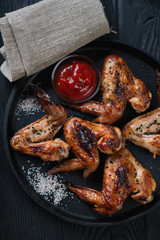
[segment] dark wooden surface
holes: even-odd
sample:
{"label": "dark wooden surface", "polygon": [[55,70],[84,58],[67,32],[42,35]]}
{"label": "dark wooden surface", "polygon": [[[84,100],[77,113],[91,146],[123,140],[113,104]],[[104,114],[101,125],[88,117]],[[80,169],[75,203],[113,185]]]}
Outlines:
{"label": "dark wooden surface", "polygon": [[[31,200],[29,196],[23,191],[12,172],[6,157],[3,144],[3,138],[2,134],[3,130],[3,119],[7,101],[12,89],[17,83],[9,83],[0,72],[0,94],[1,98],[0,105],[0,128],[1,132],[0,143],[0,219],[0,239],[3,240],[13,239],[36,240],[61,240],[65,239],[88,240],[115,240],[119,239],[136,240],[160,240],[160,209],[158,208],[149,214],[124,224],[114,226],[102,227],[92,227],[82,226],[64,221],[48,213]],[[117,31],[117,34],[112,33],[106,36],[103,36],[102,39],[119,40],[125,43],[138,48],[154,57],[160,62],[160,0],[102,0],[107,15],[111,26],[113,30]],[[6,13],[37,2],[39,0],[0,0],[0,18]],[[0,45],[2,45],[2,40],[0,37]],[[2,59],[0,56],[0,63],[2,63]]]}

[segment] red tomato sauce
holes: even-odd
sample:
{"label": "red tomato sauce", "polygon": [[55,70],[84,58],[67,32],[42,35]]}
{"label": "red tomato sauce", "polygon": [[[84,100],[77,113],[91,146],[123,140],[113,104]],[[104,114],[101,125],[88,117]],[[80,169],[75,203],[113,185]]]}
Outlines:
{"label": "red tomato sauce", "polygon": [[95,70],[87,63],[82,61],[76,60],[73,61],[66,64],[58,70],[56,77],[56,84],[59,91],[63,96],[71,100],[81,100],[85,99],[91,95],[94,91],[97,85],[97,76]]}

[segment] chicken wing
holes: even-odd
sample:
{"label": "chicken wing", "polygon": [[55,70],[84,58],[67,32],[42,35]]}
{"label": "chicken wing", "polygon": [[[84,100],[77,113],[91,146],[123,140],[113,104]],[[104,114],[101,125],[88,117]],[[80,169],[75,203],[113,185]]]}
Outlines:
{"label": "chicken wing", "polygon": [[52,174],[64,171],[71,171],[79,169],[84,169],[84,178],[86,179],[88,175],[96,170],[99,164],[99,158],[98,149],[103,152],[107,154],[111,154],[116,151],[120,149],[122,145],[121,132],[119,128],[108,125],[99,124],[93,123],[76,117],[72,117],[67,120],[64,126],[64,133],[66,140],[71,147],[76,157],[75,159],[67,160],[50,170],[48,174]]}
{"label": "chicken wing", "polygon": [[116,212],[122,209],[126,199],[130,196],[135,200],[142,204],[145,204],[152,201],[153,197],[152,193],[156,188],[156,184],[150,172],[142,167],[135,159],[127,148],[122,148],[122,149],[110,156],[108,158],[105,163],[104,167],[103,184],[101,192],[86,187],[71,185],[73,184],[68,184],[68,188],[73,192],[78,195],[81,199],[94,205],[94,210],[101,214],[105,214],[110,216]]}
{"label": "chicken wing", "polygon": [[93,101],[88,102],[81,105],[73,105],[72,107],[79,110],[83,112],[87,112],[99,116],[94,120],[97,122],[112,124],[120,118],[121,118],[126,107],[127,101],[130,102],[135,111],[139,113],[145,111],[150,105],[151,98],[152,96],[150,92],[143,81],[135,77],[128,67],[125,61],[119,56],[115,55],[111,55],[106,58],[105,59],[103,67],[102,76],[102,85],[103,99],[102,103]]}
{"label": "chicken wing", "polygon": [[68,157],[70,148],[68,144],[60,139],[59,138],[53,139],[55,135],[66,121],[67,113],[63,107],[59,105],[55,105],[51,100],[48,94],[43,90],[32,84],[31,87],[35,93],[38,101],[44,108],[47,113],[45,116],[38,120],[21,129],[14,135],[10,141],[12,148],[17,151],[28,154],[37,156],[41,158],[46,161],[51,161],[60,160],[64,158]]}
{"label": "chicken wing", "polygon": [[154,157],[155,157],[160,154],[160,108],[158,108],[150,112],[137,117],[128,123],[123,127],[122,133],[124,137],[124,139],[126,139],[132,142],[137,145],[147,149],[152,153],[153,153]]}

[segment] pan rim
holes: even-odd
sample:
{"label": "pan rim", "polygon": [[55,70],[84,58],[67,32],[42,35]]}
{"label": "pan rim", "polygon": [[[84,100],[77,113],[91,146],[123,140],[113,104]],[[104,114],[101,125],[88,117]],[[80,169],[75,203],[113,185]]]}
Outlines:
{"label": "pan rim", "polygon": [[[93,226],[108,226],[122,224],[132,220],[137,219],[137,218],[145,215],[148,214],[154,210],[159,206],[160,206],[160,199],[149,208],[135,215],[125,218],[122,220],[118,220],[102,222],[92,222],[75,219],[69,217],[65,215],[65,213],[59,210],[54,208],[54,206],[50,206],[49,203],[47,204],[42,201],[40,203],[33,193],[29,191],[29,188],[27,188],[17,172],[13,164],[12,159],[9,148],[8,133],[8,122],[9,118],[8,118],[10,111],[11,105],[15,96],[16,92],[24,86],[24,82],[26,82],[27,81],[26,87],[27,87],[29,83],[33,81],[43,70],[42,71],[33,75],[29,77],[28,78],[28,82],[25,77],[23,78],[20,83],[15,86],[12,91],[9,97],[6,107],[4,118],[3,129],[3,133],[5,152],[11,168],[19,183],[30,198],[34,201],[40,206],[51,214],[56,216],[66,221],[82,225]],[[120,47],[121,46],[129,48],[138,52],[145,56],[146,56],[151,60],[155,62],[155,64],[159,65],[159,64],[156,58],[154,58],[150,55],[140,50],[125,43],[118,41],[103,41],[106,45],[107,47],[107,44],[115,44]],[[90,48],[94,47],[95,42],[92,42],[88,47],[90,47]],[[83,49],[87,47],[88,46],[87,45],[83,47]],[[97,44],[99,42],[97,41],[96,41]],[[101,48],[105,48],[103,47],[98,47]]]}

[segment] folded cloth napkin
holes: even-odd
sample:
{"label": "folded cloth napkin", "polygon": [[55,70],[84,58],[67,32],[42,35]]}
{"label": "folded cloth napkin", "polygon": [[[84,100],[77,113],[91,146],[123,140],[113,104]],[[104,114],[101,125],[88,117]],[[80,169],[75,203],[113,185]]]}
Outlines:
{"label": "folded cloth napkin", "polygon": [[0,68],[2,72],[10,81],[14,81],[25,76],[29,76],[47,67],[77,49],[97,38],[109,32],[109,24],[104,12],[103,6],[99,0],[44,0],[32,5],[7,14],[2,18],[0,20],[0,30],[3,38],[4,46],[0,48],[0,52],[5,59]]}

